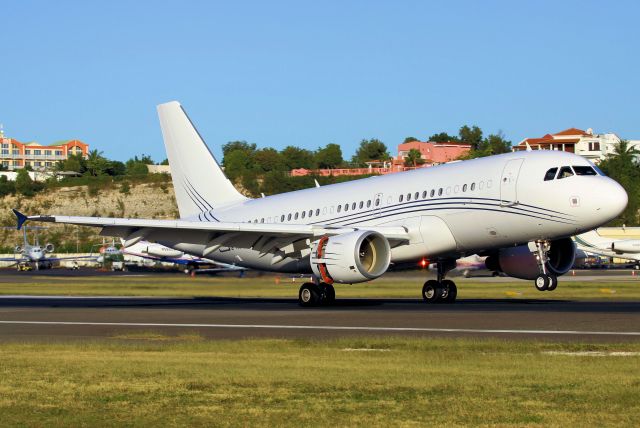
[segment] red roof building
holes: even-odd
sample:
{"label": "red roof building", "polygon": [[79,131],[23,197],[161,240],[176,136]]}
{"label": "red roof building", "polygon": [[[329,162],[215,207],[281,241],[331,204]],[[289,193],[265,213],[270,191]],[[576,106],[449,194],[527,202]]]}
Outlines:
{"label": "red roof building", "polygon": [[527,138],[523,140],[517,145],[512,148],[513,151],[520,151],[525,150],[529,147],[533,150],[555,150],[576,153],[576,144],[579,143],[582,137],[592,136],[592,134],[587,131],[575,128],[570,128],[553,134],[547,134],[539,138]]}
{"label": "red roof building", "polygon": [[405,158],[411,149],[416,149],[421,153],[421,157],[425,162],[425,164],[436,164],[449,162],[457,159],[467,154],[471,148],[469,144],[454,142],[430,142],[414,141],[412,142],[403,143],[398,146],[398,155],[396,161],[404,163]]}
{"label": "red roof building", "polygon": [[8,138],[0,135],[1,146],[0,153],[0,161],[5,168],[12,170],[22,168],[29,166],[36,170],[43,170],[52,168],[58,161],[65,160],[71,155],[80,155],[87,158],[89,150],[89,145],[78,140],[70,140],[51,145],[42,145],[35,142],[23,143],[12,138]]}

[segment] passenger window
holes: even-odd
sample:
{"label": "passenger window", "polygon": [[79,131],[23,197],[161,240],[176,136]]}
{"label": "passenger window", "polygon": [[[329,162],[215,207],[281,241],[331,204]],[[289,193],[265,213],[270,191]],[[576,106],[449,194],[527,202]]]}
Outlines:
{"label": "passenger window", "polygon": [[467,184],[464,184],[462,188],[462,191],[465,192],[466,192],[467,188]]}
{"label": "passenger window", "polygon": [[367,203],[367,208],[370,208],[371,206],[371,200],[368,200]]}
{"label": "passenger window", "polygon": [[561,168],[558,174],[558,179],[561,179],[569,177],[575,175],[569,166],[565,166]]}
{"label": "passenger window", "polygon": [[423,191],[422,196],[422,197],[424,200],[427,196],[427,191],[425,191],[427,190]]}
{"label": "passenger window", "polygon": [[356,204],[357,203],[353,202],[351,208],[353,210],[357,209],[356,208]]}
{"label": "passenger window", "polygon": [[306,216],[306,211],[303,211],[301,215],[301,217],[303,220]]}
{"label": "passenger window", "polygon": [[264,218],[261,218],[260,223],[264,223]]}
{"label": "passenger window", "polygon": [[362,201],[360,201],[359,205],[359,209],[362,209],[364,205],[364,202]]}
{"label": "passenger window", "polygon": [[380,204],[380,200],[379,198],[375,200],[375,206],[379,206]]}
{"label": "passenger window", "polygon": [[313,210],[309,210],[308,217],[312,217],[313,213]]}
{"label": "passenger window", "polygon": [[435,189],[432,189],[430,193],[430,197],[434,197],[435,193]]}
{"label": "passenger window", "polygon": [[414,198],[416,201],[419,197],[419,192],[415,192],[414,197]]}
{"label": "passenger window", "polygon": [[316,209],[315,215],[318,216],[320,213],[320,209]]}
{"label": "passenger window", "polygon": [[296,211],[294,218],[294,220],[297,220],[298,218],[298,214]]}
{"label": "passenger window", "polygon": [[403,202],[403,200],[404,196],[402,195],[400,195],[399,198],[399,202]]}
{"label": "passenger window", "polygon": [[284,222],[285,218],[285,215],[281,215],[281,217],[280,221],[283,222]]}
{"label": "passenger window", "polygon": [[596,171],[590,166],[573,166],[573,169],[576,175],[597,175]]}
{"label": "passenger window", "polygon": [[439,188],[438,192],[438,196],[441,196],[443,192],[443,189],[441,188]]}
{"label": "passenger window", "polygon": [[349,210],[349,205],[348,203],[344,205],[344,210],[345,212]]}
{"label": "passenger window", "polygon": [[411,200],[411,195],[409,192],[406,197],[406,200],[409,201]]}
{"label": "passenger window", "polygon": [[558,170],[557,166],[553,168],[549,169],[546,173],[544,177],[544,181],[549,181],[554,179]]}
{"label": "passenger window", "polygon": [[475,182],[471,184],[470,190],[473,191],[475,190]]}
{"label": "passenger window", "polygon": [[292,215],[290,212],[287,217],[287,221],[290,221],[292,216]]}
{"label": "passenger window", "polygon": [[340,213],[342,208],[342,206],[340,205],[338,205],[337,212]]}

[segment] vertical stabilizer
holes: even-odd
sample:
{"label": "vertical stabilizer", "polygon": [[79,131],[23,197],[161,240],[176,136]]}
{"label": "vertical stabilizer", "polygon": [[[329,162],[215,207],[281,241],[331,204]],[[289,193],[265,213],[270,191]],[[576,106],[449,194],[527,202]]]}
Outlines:
{"label": "vertical stabilizer", "polygon": [[[181,218],[196,215],[221,206],[242,201],[248,199],[237,191],[226,176],[182,107],[178,102],[174,101],[158,105],[157,109],[170,168],[177,202]],[[208,214],[201,219],[213,219]]]}

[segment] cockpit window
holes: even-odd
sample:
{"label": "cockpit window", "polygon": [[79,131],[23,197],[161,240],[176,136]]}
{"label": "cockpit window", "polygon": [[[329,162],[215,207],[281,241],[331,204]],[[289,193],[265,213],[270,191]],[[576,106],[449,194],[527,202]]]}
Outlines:
{"label": "cockpit window", "polygon": [[606,174],[596,166],[592,164],[593,165],[591,165],[594,170],[600,175],[602,176],[606,176]]}
{"label": "cockpit window", "polygon": [[544,177],[544,181],[549,181],[554,179],[558,170],[557,166],[553,168],[549,169],[546,173]]}
{"label": "cockpit window", "polygon": [[557,178],[560,179],[566,178],[574,175],[573,171],[572,171],[571,167],[567,166],[565,166],[560,169],[560,170]]}
{"label": "cockpit window", "polygon": [[576,175],[597,175],[596,171],[590,166],[573,166],[573,170],[574,170]]}

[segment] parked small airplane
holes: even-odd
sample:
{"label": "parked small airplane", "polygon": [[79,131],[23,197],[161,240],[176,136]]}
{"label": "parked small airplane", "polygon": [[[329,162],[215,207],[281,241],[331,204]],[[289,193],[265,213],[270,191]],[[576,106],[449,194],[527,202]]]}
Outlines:
{"label": "parked small airplane", "polygon": [[101,235],[122,237],[127,247],[146,239],[186,253],[253,269],[313,275],[315,281],[302,284],[297,295],[302,307],[330,303],[335,299],[334,283],[354,283],[370,281],[383,275],[393,263],[417,263],[423,258],[438,262],[437,279],[425,281],[421,296],[428,303],[456,301],[457,287],[446,275],[455,265],[458,258],[474,254],[486,257],[486,267],[518,278],[532,280],[539,291],[554,290],[557,285],[557,277],[569,271],[574,263],[576,250],[571,236],[599,227],[618,216],[627,205],[628,197],[621,185],[606,176],[585,158],[566,152],[541,150],[510,153],[252,199],[243,196],[228,179],[179,103],[170,102],[157,107],[181,219],[168,220],[40,215],[26,215],[14,210],[19,229],[27,220],[81,225],[101,228]]}
{"label": "parked small airplane", "polygon": [[122,254],[140,257],[149,260],[165,263],[172,263],[178,265],[184,266],[184,272],[190,274],[195,272],[206,273],[239,272],[246,271],[246,268],[229,264],[217,262],[213,260],[188,254],[182,251],[176,250],[157,243],[153,243],[145,241],[141,241],[129,247],[124,247],[124,240],[121,240],[123,245],[122,250]]}
{"label": "parked small airplane", "polygon": [[630,260],[636,262],[635,268],[640,270],[640,240],[634,239],[612,239],[601,236],[596,230],[593,230],[573,237],[577,247],[584,252],[612,258],[618,258]]}
{"label": "parked small airplane", "polygon": [[[0,261],[7,261],[14,262],[18,271],[48,269],[52,267],[54,262],[66,260],[75,260],[83,257],[52,257],[46,255],[53,253],[55,245],[48,243],[42,247],[39,242],[38,230],[43,230],[43,227],[23,227],[23,244],[15,247],[15,254],[13,258],[0,258]],[[34,244],[29,244],[27,236],[27,229],[35,231]]]}

